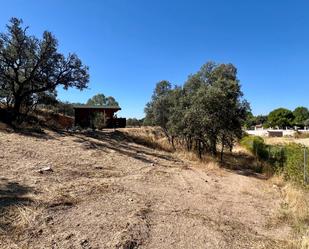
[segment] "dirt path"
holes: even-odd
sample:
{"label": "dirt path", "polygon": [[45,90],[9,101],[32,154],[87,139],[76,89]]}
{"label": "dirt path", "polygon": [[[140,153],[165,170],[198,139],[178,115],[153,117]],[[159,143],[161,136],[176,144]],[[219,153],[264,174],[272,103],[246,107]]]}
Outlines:
{"label": "dirt path", "polygon": [[[155,150],[131,142],[119,132],[107,132],[83,134],[60,134],[51,132],[38,136],[20,135],[13,133],[0,132],[0,168],[1,172],[0,187],[0,210],[3,217],[0,221],[0,248],[163,248],[286,248],[290,230],[285,224],[272,226],[271,221],[281,202],[279,191],[266,181],[222,170],[215,170],[199,167],[189,162],[180,160],[169,153]],[[54,172],[39,173],[38,169],[50,165]]]}

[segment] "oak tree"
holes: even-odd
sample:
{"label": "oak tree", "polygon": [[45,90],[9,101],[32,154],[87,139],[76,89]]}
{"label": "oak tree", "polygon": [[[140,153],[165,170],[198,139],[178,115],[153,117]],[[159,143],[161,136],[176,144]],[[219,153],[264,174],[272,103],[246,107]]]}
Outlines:
{"label": "oak tree", "polygon": [[12,18],[7,26],[7,31],[0,34],[0,101],[6,103],[8,107],[12,107],[15,113],[19,114],[23,108],[34,104],[41,99],[47,97],[55,96],[57,92],[57,87],[62,87],[66,89],[73,87],[81,90],[86,88],[89,80],[88,67],[83,64],[75,53],[65,56],[58,51],[58,44],[57,40],[51,32],[45,31],[41,39],[28,34],[28,27],[24,27],[22,19]]}

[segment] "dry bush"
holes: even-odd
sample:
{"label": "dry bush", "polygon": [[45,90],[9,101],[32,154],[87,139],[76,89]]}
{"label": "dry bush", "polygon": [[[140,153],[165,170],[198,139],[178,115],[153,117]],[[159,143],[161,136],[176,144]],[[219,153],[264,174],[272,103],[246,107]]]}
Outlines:
{"label": "dry bush", "polygon": [[[164,133],[160,127],[143,127],[139,128],[130,128],[118,129],[125,133],[127,137],[131,138],[135,143],[141,144],[154,149],[158,149],[163,150],[169,152],[174,152],[175,156],[185,161],[193,162],[196,167],[206,168],[210,170],[217,170],[221,167],[219,158],[215,158],[208,154],[203,154],[201,159],[194,151],[188,151],[182,146],[175,141],[175,145],[176,149],[173,149],[172,145],[168,141]],[[229,169],[238,169],[248,165],[252,165],[252,155],[247,150],[240,146],[236,146],[233,153],[225,153],[224,158],[225,163],[223,166],[229,165]],[[254,168],[253,171],[259,171]]]}
{"label": "dry bush", "polygon": [[284,181],[284,176],[281,174],[278,174],[274,175],[271,179],[270,177],[270,182],[276,186],[280,188],[283,188],[286,184],[285,179]]}
{"label": "dry bush", "polygon": [[36,217],[40,216],[43,209],[39,203],[33,203],[30,205],[16,204],[4,209],[0,210],[0,235],[8,238],[13,239],[18,237],[24,233],[25,229],[34,225],[36,221]]}
{"label": "dry bush", "polygon": [[78,204],[79,203],[79,199],[77,198],[76,194],[70,192],[74,190],[74,186],[66,186],[66,184],[62,184],[64,185],[60,185],[56,188],[46,189],[45,190],[44,204],[46,208],[54,207],[69,206],[74,206]]}
{"label": "dry bush", "polygon": [[291,137],[264,137],[264,140],[266,144],[271,145],[283,145],[291,143],[296,141],[296,139]]}
{"label": "dry bush", "polygon": [[126,134],[127,138],[131,139],[133,142],[155,149],[163,150],[168,152],[172,152],[173,150],[172,146],[170,145],[161,128],[157,127],[143,127],[139,128],[128,128],[118,129]]}
{"label": "dry bush", "polygon": [[294,137],[298,139],[305,138],[309,138],[309,133],[300,132],[296,132],[294,136]]}
{"label": "dry bush", "polygon": [[306,146],[309,146],[309,138],[307,137],[265,137],[264,140],[266,144],[273,145],[283,145],[291,143],[295,143],[302,144]]}
{"label": "dry bush", "polygon": [[304,230],[308,229],[309,221],[309,195],[307,191],[288,183],[282,190],[284,198],[288,206],[289,213],[288,217],[291,219],[292,223],[296,225],[297,230],[300,232],[304,232],[303,228]]}
{"label": "dry bush", "polygon": [[192,162],[196,162],[204,164],[214,163],[218,164],[217,163],[214,158],[208,155],[202,155],[202,158],[198,158],[200,157],[195,153],[191,151],[188,151],[183,149],[181,150],[177,150],[177,152],[175,152],[175,155],[180,158],[184,160],[190,161]]}
{"label": "dry bush", "polygon": [[173,152],[176,157],[182,160],[190,162],[191,164],[194,163],[195,167],[199,167],[206,168],[209,170],[215,171],[219,169],[220,166],[217,160],[210,156],[205,154],[200,159],[197,154],[192,151],[188,151],[181,147],[176,145],[176,150],[174,150],[171,144],[169,144],[168,140],[160,127],[142,127],[140,128],[123,128],[119,130],[125,133],[127,137],[131,138],[135,143],[142,144],[150,148],[163,150],[169,152]]}

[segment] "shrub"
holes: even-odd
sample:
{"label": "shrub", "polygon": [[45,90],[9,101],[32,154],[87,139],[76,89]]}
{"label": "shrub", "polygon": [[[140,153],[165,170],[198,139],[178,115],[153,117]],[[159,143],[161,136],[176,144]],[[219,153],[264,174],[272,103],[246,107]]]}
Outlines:
{"label": "shrub", "polygon": [[300,132],[299,131],[295,133],[294,137],[297,138],[301,138],[299,139],[304,138],[309,138],[309,133],[306,133]]}
{"label": "shrub", "polygon": [[[304,157],[304,149],[301,145],[297,144],[288,144],[290,145],[286,145],[284,149],[285,153],[285,157],[284,175],[287,180],[291,180],[298,183],[303,183]],[[307,173],[308,171],[308,164],[307,166]]]}
{"label": "shrub", "polygon": [[98,129],[102,129],[106,127],[107,123],[107,119],[105,113],[95,113],[93,118],[92,119],[92,124],[93,128]]}
{"label": "shrub", "polygon": [[243,146],[258,158],[258,159],[267,160],[268,156],[268,153],[267,146],[264,142],[264,140],[262,137],[254,136],[245,136],[240,142],[242,146]]}
{"label": "shrub", "polygon": [[[304,173],[304,150],[303,146],[298,144],[292,143],[285,145],[265,145],[263,138],[255,136],[245,136],[240,143],[255,156],[260,160],[265,162],[272,167],[272,172],[280,172],[284,174],[285,179],[301,184],[303,183]],[[308,161],[306,167],[309,175]]]}
{"label": "shrub", "polygon": [[265,145],[267,146],[268,156],[267,160],[268,162],[272,166],[274,171],[278,171],[281,172],[283,171],[284,163],[286,159],[286,157],[285,152],[283,147],[278,145]]}

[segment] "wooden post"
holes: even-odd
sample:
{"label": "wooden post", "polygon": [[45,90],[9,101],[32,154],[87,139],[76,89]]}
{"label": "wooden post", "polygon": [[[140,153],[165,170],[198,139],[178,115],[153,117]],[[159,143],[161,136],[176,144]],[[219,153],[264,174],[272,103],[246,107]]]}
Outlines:
{"label": "wooden post", "polygon": [[283,167],[283,147],[280,147],[280,163],[282,169]]}
{"label": "wooden post", "polygon": [[258,159],[257,146],[255,146],[255,153],[256,163],[256,167],[258,167]]}
{"label": "wooden post", "polygon": [[307,162],[306,147],[307,146],[304,146],[304,184],[307,184],[307,168],[306,170]]}

